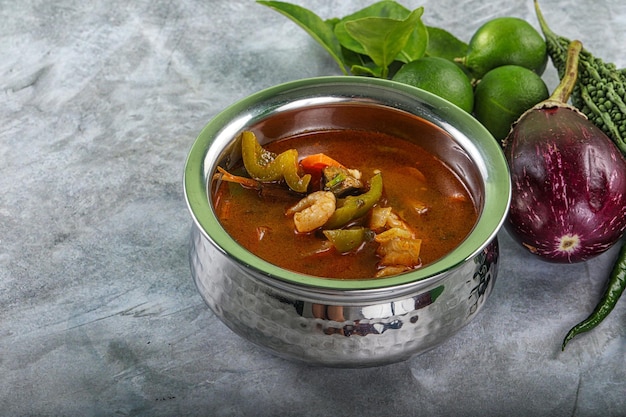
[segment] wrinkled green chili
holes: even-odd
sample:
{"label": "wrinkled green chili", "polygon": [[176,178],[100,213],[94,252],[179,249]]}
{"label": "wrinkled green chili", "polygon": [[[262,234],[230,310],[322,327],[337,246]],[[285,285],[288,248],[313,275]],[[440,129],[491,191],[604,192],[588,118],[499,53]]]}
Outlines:
{"label": "wrinkled green chili", "polygon": [[292,190],[302,193],[306,192],[311,178],[309,174],[300,177],[299,173],[298,158],[298,153],[296,149],[289,149],[277,155],[264,149],[259,143],[254,133],[250,131],[244,131],[241,136],[242,142],[242,156],[244,165],[249,175],[256,180],[267,182],[284,180]]}
{"label": "wrinkled green chili", "polygon": [[567,343],[578,334],[589,331],[597,326],[605,318],[606,318],[613,309],[626,287],[626,241],[622,246],[609,278],[607,287],[601,299],[592,313],[584,320],[575,326],[568,332],[563,341],[562,350],[564,350]]}
{"label": "wrinkled green chili", "polygon": [[381,173],[376,173],[370,180],[370,187],[367,192],[357,196],[349,196],[342,200],[339,209],[338,207],[324,226],[324,229],[337,229],[343,227],[351,221],[364,215],[378,202],[382,195],[383,186]]}

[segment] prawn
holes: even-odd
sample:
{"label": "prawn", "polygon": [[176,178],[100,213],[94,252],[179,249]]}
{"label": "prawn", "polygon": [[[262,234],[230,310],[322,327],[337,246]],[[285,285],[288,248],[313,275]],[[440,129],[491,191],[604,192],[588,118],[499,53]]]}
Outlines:
{"label": "prawn", "polygon": [[379,264],[385,266],[394,265],[401,265],[409,267],[414,267],[420,264],[420,260],[419,256],[422,242],[421,239],[416,239],[412,237],[410,233],[402,229],[393,228],[376,236],[375,240],[380,244],[377,250],[377,254],[382,258]]}
{"label": "prawn", "polygon": [[336,206],[336,199],[334,193],[327,191],[316,191],[306,196],[293,206],[287,209],[286,215],[293,215],[295,227],[298,232],[303,233],[312,231],[319,227],[323,226],[330,218],[334,213]]}
{"label": "prawn", "polygon": [[370,226],[379,230],[374,239],[379,245],[376,251],[377,255],[381,258],[378,271],[376,277],[390,276],[405,272],[415,268],[421,265],[420,252],[422,240],[416,238],[415,233],[408,224],[389,208],[378,208],[371,218]]}
{"label": "prawn", "polygon": [[412,233],[410,226],[395,213],[393,212],[391,207],[374,207],[372,210],[372,214],[370,218],[370,228],[378,232],[382,230],[386,230],[394,228],[405,230]]}

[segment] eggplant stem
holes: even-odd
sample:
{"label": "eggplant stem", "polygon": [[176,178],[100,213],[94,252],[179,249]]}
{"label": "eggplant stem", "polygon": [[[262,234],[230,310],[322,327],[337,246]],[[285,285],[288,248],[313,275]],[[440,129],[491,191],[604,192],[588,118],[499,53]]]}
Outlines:
{"label": "eggplant stem", "polygon": [[534,6],[536,13],[541,29],[544,33],[545,35],[549,35],[549,37],[556,37],[556,34],[549,28],[545,19],[540,9],[539,5],[538,0],[534,0]]}
{"label": "eggplant stem", "polygon": [[567,103],[574,88],[578,77],[578,72],[579,56],[582,49],[582,43],[577,40],[573,40],[568,47],[566,65],[565,70],[560,82],[547,101],[565,104]]}

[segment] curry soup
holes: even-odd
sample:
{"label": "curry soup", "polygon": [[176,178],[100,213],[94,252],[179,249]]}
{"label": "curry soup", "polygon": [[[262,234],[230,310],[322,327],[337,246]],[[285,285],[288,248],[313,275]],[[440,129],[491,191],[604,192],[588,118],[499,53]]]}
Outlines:
{"label": "curry soup", "polygon": [[[469,233],[477,221],[478,211],[475,202],[463,181],[443,162],[418,144],[390,135],[374,131],[353,129],[328,129],[302,133],[262,145],[266,150],[278,154],[289,149],[296,149],[300,159],[312,154],[324,153],[349,168],[359,170],[365,183],[377,172],[382,173],[383,193],[376,206],[389,207],[410,227],[421,242],[419,253],[420,263],[416,267],[434,262],[454,249]],[[226,231],[243,247],[263,259],[286,269],[314,276],[342,279],[373,278],[381,268],[377,241],[371,240],[346,253],[341,253],[329,246],[321,227],[305,234],[294,229],[294,218],[286,215],[287,209],[295,205],[304,195],[288,190],[284,183],[263,184],[259,189],[247,188],[233,182],[214,181],[213,202],[217,215]],[[346,226],[367,226],[369,213]],[[314,176],[309,186],[309,192],[321,189],[320,179]],[[246,169],[241,165],[229,169],[232,174],[246,176]]]}

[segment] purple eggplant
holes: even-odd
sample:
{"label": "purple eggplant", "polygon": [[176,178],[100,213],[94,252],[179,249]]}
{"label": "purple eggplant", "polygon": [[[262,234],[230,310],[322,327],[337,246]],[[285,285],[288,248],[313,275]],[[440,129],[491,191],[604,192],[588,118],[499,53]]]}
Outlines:
{"label": "purple eggplant", "polygon": [[531,252],[548,261],[566,263],[585,261],[605,251],[619,240],[626,229],[626,161],[620,151],[606,135],[575,108],[566,104],[577,78],[578,68],[578,57],[583,45],[578,41],[573,41],[568,52],[567,67],[559,85],[549,99],[528,110],[514,124],[504,143],[504,148],[511,172],[512,186],[512,202],[505,227],[513,238]]}

